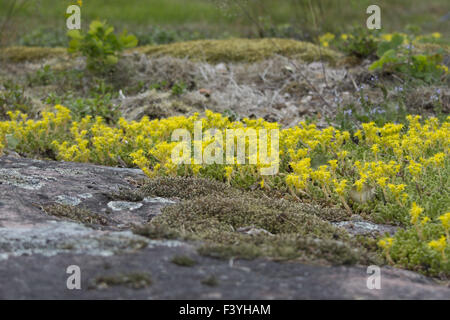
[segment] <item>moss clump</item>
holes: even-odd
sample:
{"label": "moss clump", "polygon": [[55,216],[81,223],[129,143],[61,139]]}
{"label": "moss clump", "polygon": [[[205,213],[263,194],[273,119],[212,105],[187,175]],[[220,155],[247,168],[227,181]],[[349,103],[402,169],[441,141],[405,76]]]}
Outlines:
{"label": "moss clump", "polygon": [[310,237],[304,238],[295,234],[287,234],[268,238],[269,237],[260,236],[248,238],[244,236],[234,239],[236,243],[227,243],[223,244],[210,242],[205,244],[199,248],[198,252],[202,255],[220,259],[238,258],[251,260],[260,257],[267,257],[277,260],[298,260],[308,262],[317,262],[327,264],[340,264],[347,265],[359,263],[362,264],[376,264],[382,261],[377,255],[371,253],[359,243],[356,241],[348,239],[346,241],[332,240],[326,240]]}
{"label": "moss clump", "polygon": [[213,180],[201,178],[185,177],[158,177],[151,180],[139,190],[144,196],[153,196],[171,198],[190,199],[207,195],[214,194],[231,195],[236,194],[236,196],[239,192],[223,183]]}
{"label": "moss clump", "polygon": [[[308,62],[317,61],[321,56],[324,61],[335,62],[340,58],[340,54],[329,49],[322,48],[320,54],[318,46],[311,43],[287,39],[266,38],[264,39],[237,39],[215,40],[200,40],[174,43],[165,45],[155,45],[145,46],[129,50],[129,52],[141,52],[151,56],[169,56],[181,58],[189,57],[192,60],[197,60],[206,61],[211,63],[226,62],[253,62],[263,60],[278,55],[280,55],[303,60]],[[64,48],[51,48],[14,46],[0,50],[0,56],[7,60],[17,62],[33,61],[57,57],[67,57],[67,50]]]}
{"label": "moss clump", "polygon": [[94,279],[91,283],[89,287],[91,289],[105,289],[112,286],[125,286],[134,289],[142,289],[147,287],[151,285],[151,278],[149,274],[143,273],[132,273],[128,274],[120,274],[109,276],[102,276]]}
{"label": "moss clump", "polygon": [[212,229],[221,229],[225,231],[234,231],[240,228],[250,226],[263,229],[273,234],[292,233],[296,233],[328,238],[333,238],[335,233],[342,238],[345,234],[311,213],[303,212],[303,206],[283,200],[256,198],[246,192],[238,196],[228,197],[223,195],[213,194],[202,197],[198,197],[163,209],[163,215],[167,221],[173,222],[176,227],[177,222],[190,223],[190,230],[195,232],[203,230],[205,224],[209,224]]}
{"label": "moss clump", "polygon": [[176,256],[172,258],[171,262],[179,266],[186,267],[191,267],[196,265],[197,263],[197,261],[188,256],[182,255],[180,256]]}
{"label": "moss clump", "polygon": [[177,231],[177,230],[160,225],[147,224],[142,226],[138,226],[133,229],[133,233],[147,238],[156,240],[157,239],[164,239],[171,240],[176,239],[180,237],[180,232]]}
{"label": "moss clump", "polygon": [[247,192],[230,187],[226,184],[211,180],[196,178],[177,178],[160,177],[152,180],[139,191],[148,196],[175,197],[187,200],[162,209],[162,215],[155,218],[147,225],[135,229],[135,233],[151,238],[172,238],[176,236],[181,239],[199,241],[203,244],[197,249],[200,254],[216,258],[234,258],[253,259],[259,257],[268,257],[276,259],[301,259],[307,261],[320,261],[343,264],[360,263],[380,263],[379,257],[373,252],[377,249],[369,245],[365,239],[354,239],[345,230],[335,227],[327,221],[338,221],[347,216],[342,210],[323,208],[318,205],[299,203],[277,198],[256,191]]}
{"label": "moss clump", "polygon": [[85,224],[92,225],[107,225],[108,223],[107,219],[87,209],[68,205],[56,204],[54,205],[44,206],[43,209],[47,214],[61,218],[68,219]]}
{"label": "moss clump", "polygon": [[[289,201],[264,198],[255,198],[250,194],[242,193],[232,197],[215,194],[195,198],[163,209],[163,214],[155,218],[150,224],[155,227],[179,230],[184,239],[202,241],[203,245],[198,250],[200,254],[217,258],[237,258],[252,259],[263,256],[278,259],[301,259],[307,261],[320,261],[343,264],[380,262],[377,255],[370,252],[364,245],[364,241],[358,241],[350,237],[346,231],[335,227],[313,213],[305,211],[306,207]],[[261,229],[268,232],[245,233],[246,227]]]}
{"label": "moss clump", "polygon": [[28,61],[28,62],[33,61],[45,59],[58,57],[62,57],[66,56],[66,49],[62,48],[53,48],[31,47],[25,47],[18,46],[14,47],[10,47],[0,50],[0,56],[6,60],[17,63]]}
{"label": "moss clump", "polygon": [[212,287],[215,287],[219,285],[219,282],[216,276],[212,275],[202,280],[201,283],[204,285]]}
{"label": "moss clump", "polygon": [[119,191],[111,193],[105,194],[105,195],[109,200],[114,201],[122,201],[135,202],[139,202],[144,200],[144,196],[137,191],[138,190],[128,189],[120,189]]}
{"label": "moss clump", "polygon": [[197,60],[206,61],[210,63],[227,62],[254,62],[269,58],[275,55],[281,55],[293,58],[297,58],[308,62],[317,61],[321,56],[324,61],[335,62],[340,56],[338,53],[328,49],[322,48],[320,55],[319,47],[311,43],[287,39],[265,38],[267,39],[238,39],[216,40],[201,40],[175,43],[166,45],[148,46],[142,47],[137,50],[152,56],[163,56],[167,55],[179,58],[183,58],[187,57],[193,60]]}

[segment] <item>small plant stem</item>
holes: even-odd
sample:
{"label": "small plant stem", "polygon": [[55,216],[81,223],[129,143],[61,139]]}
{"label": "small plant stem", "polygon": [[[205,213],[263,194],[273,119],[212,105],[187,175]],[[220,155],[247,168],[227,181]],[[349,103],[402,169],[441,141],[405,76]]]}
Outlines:
{"label": "small plant stem", "polygon": [[416,224],[415,227],[419,237],[419,239],[423,241],[424,240],[422,230],[419,226],[420,225]]}
{"label": "small plant stem", "polygon": [[386,257],[390,265],[394,265],[395,264],[390,255],[389,250],[390,249],[386,249]]}
{"label": "small plant stem", "polygon": [[351,209],[347,203],[344,197],[340,195],[339,196],[339,197],[345,208],[350,215],[353,213]]}

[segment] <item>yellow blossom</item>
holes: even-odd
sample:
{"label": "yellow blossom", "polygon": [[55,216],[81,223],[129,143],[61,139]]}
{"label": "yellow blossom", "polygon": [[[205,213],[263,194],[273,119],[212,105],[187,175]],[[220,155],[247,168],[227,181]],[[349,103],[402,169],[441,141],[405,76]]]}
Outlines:
{"label": "yellow blossom", "polygon": [[391,237],[386,237],[388,238],[384,238],[378,241],[378,244],[381,248],[386,249],[390,249],[392,246],[394,242],[394,239]]}
{"label": "yellow blossom", "polygon": [[416,203],[417,202],[413,202],[412,206],[410,210],[410,214],[411,218],[410,222],[415,225],[416,224],[417,224],[418,219],[420,215],[423,211],[423,208],[419,207]]}

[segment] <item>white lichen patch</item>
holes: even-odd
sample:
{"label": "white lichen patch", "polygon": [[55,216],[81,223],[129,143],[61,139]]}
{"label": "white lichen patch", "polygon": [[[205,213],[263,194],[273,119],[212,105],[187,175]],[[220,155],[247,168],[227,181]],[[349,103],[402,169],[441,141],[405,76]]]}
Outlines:
{"label": "white lichen patch", "polygon": [[76,206],[81,203],[81,201],[78,197],[72,196],[60,195],[56,197],[56,202],[60,204],[65,205]]}
{"label": "white lichen patch", "polygon": [[51,168],[51,171],[54,171],[64,176],[77,176],[84,173],[84,172],[78,169],[62,168]]}
{"label": "white lichen patch", "polygon": [[371,222],[365,221],[344,221],[340,222],[333,223],[334,226],[345,228],[350,234],[361,235],[367,235],[376,232],[382,234],[386,233],[393,234],[395,233],[397,228],[393,226],[384,225],[376,224]]}
{"label": "white lichen patch", "polygon": [[79,198],[84,199],[89,199],[93,197],[94,196],[90,193],[86,193],[78,195]]}
{"label": "white lichen patch", "polygon": [[35,254],[39,254],[47,256],[53,256],[60,253],[71,253],[101,256],[110,256],[116,253],[123,252],[133,251],[147,246],[149,242],[144,238],[135,235],[129,231],[123,232],[113,232],[94,230],[79,224],[70,222],[50,221],[47,224],[22,228],[0,228],[0,260],[4,260],[12,256],[18,256]]}
{"label": "white lichen patch", "polygon": [[108,203],[107,206],[114,211],[121,211],[125,210],[132,211],[140,208],[144,205],[141,203],[134,202],[120,201],[112,201]]}
{"label": "white lichen patch", "polygon": [[107,231],[95,230],[85,226],[73,222],[55,221],[48,221],[48,223],[24,227],[12,228],[0,228],[0,261],[8,259],[10,257],[38,254],[51,257],[63,253],[82,254],[96,256],[110,256],[121,253],[133,252],[139,249],[159,247],[169,247],[192,246],[190,244],[175,240],[151,240],[134,234],[130,231]]}
{"label": "white lichen patch", "polygon": [[15,186],[23,189],[30,190],[39,190],[45,185],[39,177],[33,176],[27,176],[23,175],[16,170],[12,169],[0,169],[0,182],[6,184]]}
{"label": "white lichen patch", "polygon": [[164,204],[175,204],[176,202],[172,200],[164,198],[158,197],[146,197],[145,199],[144,197],[144,202],[149,203],[155,204],[159,203]]}

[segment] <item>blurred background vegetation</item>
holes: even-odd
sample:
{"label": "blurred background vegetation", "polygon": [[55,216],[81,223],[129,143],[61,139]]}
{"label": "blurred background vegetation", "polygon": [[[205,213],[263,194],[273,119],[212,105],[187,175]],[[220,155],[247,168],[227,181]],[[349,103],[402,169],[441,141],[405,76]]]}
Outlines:
{"label": "blurred background vegetation", "polygon": [[[126,28],[136,34],[141,44],[166,43],[183,40],[208,38],[251,37],[284,37],[305,40],[316,39],[318,34],[329,32],[336,33],[348,31],[355,25],[364,26],[367,18],[366,8],[376,1],[370,0],[189,0],[84,0],[82,7],[82,24],[85,29],[93,19],[104,20],[119,29]],[[67,42],[65,25],[66,19],[65,11],[68,5],[75,4],[77,0],[0,0],[0,36],[4,44],[18,44],[34,46],[65,46]],[[450,40],[450,0],[380,0],[375,2],[382,8],[382,32],[403,31],[407,25],[415,25],[421,28],[424,33],[440,32],[445,40]]]}

